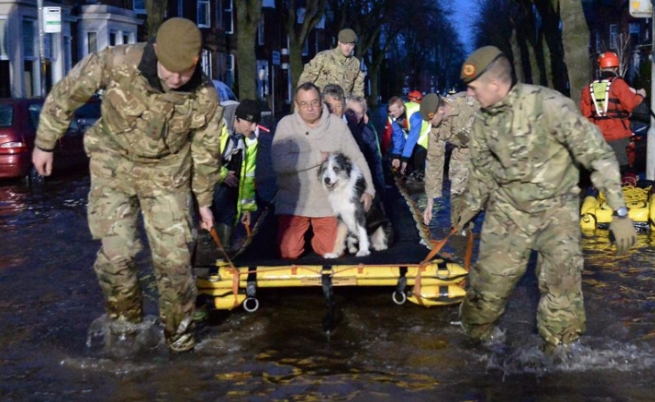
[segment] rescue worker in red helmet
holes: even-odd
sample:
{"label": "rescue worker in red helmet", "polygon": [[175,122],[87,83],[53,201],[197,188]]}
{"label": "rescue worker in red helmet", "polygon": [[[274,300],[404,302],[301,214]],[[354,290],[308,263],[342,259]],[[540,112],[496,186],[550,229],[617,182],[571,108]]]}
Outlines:
{"label": "rescue worker in red helmet", "polygon": [[422,95],[420,91],[416,90],[412,90],[414,91],[409,92],[408,97],[408,101],[411,102],[420,103],[422,99]]}
{"label": "rescue worker in red helmet", "polygon": [[647,92],[643,89],[636,90],[628,85],[618,74],[620,63],[617,53],[609,52],[599,54],[598,63],[601,73],[600,77],[583,89],[580,104],[581,113],[599,127],[605,139],[615,152],[618,161],[622,172],[626,171],[629,165],[626,148],[630,143],[632,132],[629,119],[630,114],[643,100]]}

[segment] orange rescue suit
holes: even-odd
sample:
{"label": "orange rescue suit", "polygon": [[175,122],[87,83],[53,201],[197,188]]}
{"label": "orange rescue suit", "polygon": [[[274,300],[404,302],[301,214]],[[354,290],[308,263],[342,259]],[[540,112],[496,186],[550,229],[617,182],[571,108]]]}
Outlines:
{"label": "orange rescue suit", "polygon": [[[582,114],[599,127],[604,137],[608,141],[613,141],[632,136],[632,132],[628,118],[633,110],[637,106],[643,101],[643,97],[635,92],[623,79],[612,74],[604,74],[603,78],[593,82],[582,90],[580,109]],[[599,96],[599,93],[604,91],[594,91],[596,103],[592,97],[591,87],[602,84],[603,88],[607,88],[607,92],[605,96]]]}

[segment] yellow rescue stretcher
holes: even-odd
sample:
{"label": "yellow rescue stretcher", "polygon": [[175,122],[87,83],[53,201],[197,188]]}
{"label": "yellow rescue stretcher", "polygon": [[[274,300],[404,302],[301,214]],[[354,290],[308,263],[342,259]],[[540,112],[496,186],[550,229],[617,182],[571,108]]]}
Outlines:
{"label": "yellow rescue stretcher", "polygon": [[[217,261],[215,271],[210,270],[203,275],[199,275],[197,285],[199,294],[213,298],[213,307],[217,309],[225,309],[229,310],[242,305],[247,312],[254,312],[259,308],[259,302],[256,296],[256,288],[321,286],[325,291],[337,286],[393,286],[392,301],[400,305],[407,301],[427,307],[457,303],[465,296],[464,283],[468,273],[461,264],[437,258],[425,263],[405,265],[300,265],[236,267],[223,260]],[[412,285],[412,290],[406,289]]]}
{"label": "yellow rescue stretcher", "polygon": [[[422,213],[407,191],[399,185],[395,200],[398,204],[405,202],[410,209],[397,208],[398,218],[405,218],[405,228],[409,227],[408,223],[413,222],[419,230],[406,229],[405,236],[385,251],[373,251],[370,256],[360,258],[351,256],[335,259],[325,259],[317,255],[308,255],[298,260],[289,261],[266,257],[265,246],[270,245],[270,240],[263,244],[251,245],[248,252],[235,254],[224,252],[219,255],[213,254],[208,258],[198,258],[194,264],[197,280],[198,296],[208,307],[220,310],[231,310],[240,306],[250,313],[259,309],[260,302],[257,296],[257,288],[321,287],[330,311],[333,307],[333,288],[343,286],[392,287],[391,300],[400,305],[408,301],[426,307],[449,305],[461,302],[465,295],[465,288],[474,237],[470,236],[465,261],[463,265],[437,255],[450,235],[438,242],[431,240],[429,231],[422,223]],[[224,251],[216,232],[212,230],[212,238],[218,250]],[[419,243],[420,239],[429,246],[430,250]]]}
{"label": "yellow rescue stretcher", "polygon": [[[649,232],[655,228],[655,224],[652,219],[655,217],[655,195],[652,190],[652,185],[645,187],[637,187],[630,185],[624,185],[623,190],[629,217],[633,220],[636,229],[645,232]],[[606,202],[605,196],[601,191],[596,195],[589,195],[584,198],[581,209],[581,229],[585,232],[592,232],[598,228],[608,228],[612,220],[613,209]]]}

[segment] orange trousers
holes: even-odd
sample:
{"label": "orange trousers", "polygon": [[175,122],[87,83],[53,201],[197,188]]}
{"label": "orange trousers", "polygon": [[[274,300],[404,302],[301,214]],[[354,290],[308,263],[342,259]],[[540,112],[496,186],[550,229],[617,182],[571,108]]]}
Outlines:
{"label": "orange trousers", "polygon": [[278,232],[278,240],[281,257],[287,259],[295,259],[301,256],[305,250],[305,234],[311,225],[313,232],[313,236],[311,240],[311,245],[314,251],[321,256],[329,252],[333,251],[336,238],[337,224],[337,220],[334,216],[314,218],[292,215],[278,215],[278,221],[279,225]]}

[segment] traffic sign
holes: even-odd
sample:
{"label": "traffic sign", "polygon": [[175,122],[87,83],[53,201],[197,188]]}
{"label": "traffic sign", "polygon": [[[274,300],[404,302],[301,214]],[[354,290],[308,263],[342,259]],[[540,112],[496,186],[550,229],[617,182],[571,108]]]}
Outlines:
{"label": "traffic sign", "polygon": [[629,1],[629,12],[632,17],[637,18],[652,18],[653,12],[651,0],[639,0],[635,1]]}
{"label": "traffic sign", "polygon": [[43,7],[43,33],[61,33],[61,7]]}

